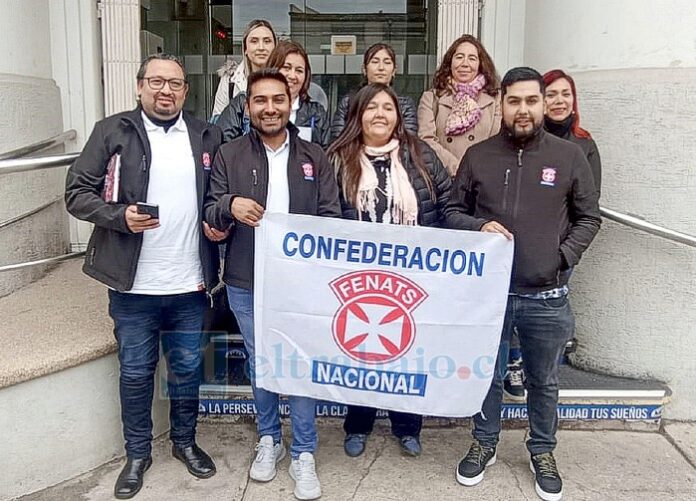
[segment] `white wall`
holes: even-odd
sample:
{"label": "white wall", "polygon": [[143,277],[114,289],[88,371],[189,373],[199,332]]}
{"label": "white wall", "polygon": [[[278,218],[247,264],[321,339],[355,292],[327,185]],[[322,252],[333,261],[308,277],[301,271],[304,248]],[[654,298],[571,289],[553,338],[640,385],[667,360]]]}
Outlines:
{"label": "white wall", "polygon": [[693,0],[589,0],[577,1],[539,0],[526,0],[524,55],[525,63],[543,72],[556,67],[564,68],[571,72],[605,69],[658,68],[680,68],[696,66],[696,5]]}
{"label": "white wall", "polygon": [[[95,468],[124,454],[118,384],[119,378],[118,359],[115,353],[79,366],[0,390],[0,442],[7,460],[3,460],[0,478],[0,500],[7,500],[51,486]],[[158,372],[153,403],[154,436],[160,435],[168,429],[168,401],[161,396],[162,373]]]}
{"label": "white wall", "polygon": [[[101,37],[97,15],[97,2],[90,0],[50,0],[50,29],[52,69],[53,78],[61,90],[61,100],[63,112],[63,130],[76,130],[77,134],[76,140],[66,145],[66,151],[76,152],[81,150],[89,136],[96,121],[104,117],[103,90],[101,79]],[[91,224],[70,217],[70,238],[72,250],[84,250],[92,229]]]}
{"label": "white wall", "polygon": [[481,28],[481,41],[493,60],[497,70],[501,77],[511,68],[522,65],[524,60],[526,0],[485,0],[483,6]]}
{"label": "white wall", "polygon": [[45,79],[51,79],[51,64],[50,37],[47,29],[49,17],[49,0],[0,0],[0,26],[2,54],[0,61],[0,73],[5,73]]}
{"label": "white wall", "polygon": [[[0,5],[0,55],[0,101],[3,105],[0,117],[0,152],[4,152],[48,138],[63,131],[60,90],[52,79],[51,41],[48,30],[49,20],[49,0],[1,0]],[[61,194],[64,176],[56,170],[39,173],[26,173],[5,175],[0,178],[0,223],[9,220],[50,202],[55,202],[37,214],[19,223],[0,229],[0,266],[61,254],[67,251],[69,244],[67,217],[60,201],[56,201]],[[28,270],[0,273],[0,296],[7,294],[41,275],[44,267],[35,267]]]}
{"label": "white wall", "polygon": [[[696,9],[692,0],[653,1],[629,0],[566,2],[548,0],[526,0],[524,62],[543,72],[555,67],[568,70],[576,79],[582,123],[594,136],[603,159],[602,205],[622,212],[638,215],[652,222],[696,236],[696,86]],[[696,250],[605,221],[602,230],[575,272],[572,283],[572,296],[577,318],[578,351],[573,361],[581,367],[617,375],[664,380],[675,394],[665,413],[666,418],[696,420],[696,364],[692,358],[696,341],[696,295],[694,287],[696,272]]]}

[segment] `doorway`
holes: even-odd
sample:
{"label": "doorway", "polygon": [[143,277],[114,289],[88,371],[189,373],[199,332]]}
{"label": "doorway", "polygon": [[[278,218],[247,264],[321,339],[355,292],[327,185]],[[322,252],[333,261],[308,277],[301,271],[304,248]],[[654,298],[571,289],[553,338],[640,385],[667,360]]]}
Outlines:
{"label": "doorway", "polygon": [[[185,108],[202,119],[209,119],[219,79],[217,71],[229,59],[242,62],[242,36],[247,22],[259,18],[268,19],[280,39],[291,39],[302,44],[309,54],[314,84],[318,84],[327,95],[331,115],[341,97],[362,83],[361,67],[363,51],[375,42],[386,42],[393,46],[397,55],[398,72],[393,85],[397,94],[411,96],[417,103],[421,93],[429,87],[436,65],[437,0],[158,0],[141,0],[141,45],[144,57],[158,51],[171,53],[181,57],[189,73],[190,90]],[[353,36],[355,54],[336,54],[335,46],[332,54],[332,36]]]}

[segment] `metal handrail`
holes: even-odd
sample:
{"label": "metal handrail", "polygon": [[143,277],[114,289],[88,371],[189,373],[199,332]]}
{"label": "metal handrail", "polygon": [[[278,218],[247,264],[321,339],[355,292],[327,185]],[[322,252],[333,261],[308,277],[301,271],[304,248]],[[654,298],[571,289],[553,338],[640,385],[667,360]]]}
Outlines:
{"label": "metal handrail", "polygon": [[47,139],[13,150],[0,154],[0,160],[15,159],[34,153],[75,140],[77,136],[76,130],[72,129]]}
{"label": "metal handrail", "polygon": [[79,153],[65,154],[41,157],[21,159],[0,160],[0,175],[21,172],[40,170],[70,165],[73,161],[79,157]]}
{"label": "metal handrail", "polygon": [[69,260],[75,258],[81,257],[85,255],[85,251],[81,251],[43,259],[10,265],[0,266],[0,273],[8,271],[12,271],[17,270],[28,267],[45,264],[49,264],[55,262],[59,262]]}
{"label": "metal handrail", "polygon": [[622,213],[605,207],[600,207],[600,211],[603,216],[608,219],[619,223],[665,239],[696,248],[696,237],[651,223],[639,217]]}
{"label": "metal handrail", "polygon": [[64,194],[31,210],[19,215],[4,221],[0,222],[0,229],[2,229],[25,219],[47,208],[64,199]]}

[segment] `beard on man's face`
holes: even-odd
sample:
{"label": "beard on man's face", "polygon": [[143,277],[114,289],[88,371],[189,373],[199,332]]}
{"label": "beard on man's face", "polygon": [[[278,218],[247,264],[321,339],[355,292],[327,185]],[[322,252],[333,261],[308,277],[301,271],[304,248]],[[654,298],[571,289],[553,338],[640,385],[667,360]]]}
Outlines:
{"label": "beard on man's face", "polygon": [[543,118],[535,119],[531,114],[515,117],[512,123],[504,121],[504,126],[513,138],[520,140],[528,139],[536,134],[543,126]]}

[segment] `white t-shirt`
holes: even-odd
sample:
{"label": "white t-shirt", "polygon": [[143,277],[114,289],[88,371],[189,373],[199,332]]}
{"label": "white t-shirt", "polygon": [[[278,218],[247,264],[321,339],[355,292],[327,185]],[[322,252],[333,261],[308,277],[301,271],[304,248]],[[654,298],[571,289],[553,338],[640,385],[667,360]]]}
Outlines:
{"label": "white t-shirt", "polygon": [[264,143],[268,161],[269,173],[268,191],[266,205],[266,211],[271,212],[289,213],[289,188],[287,172],[289,157],[289,134],[286,130],[286,137],[284,143],[275,151]]}
{"label": "white t-shirt", "polygon": [[181,114],[176,123],[165,133],[164,128],[156,125],[143,113],[143,119],[152,154],[146,203],[159,205],[159,228],[143,231],[143,241],[133,287],[129,292],[142,294],[161,295],[186,293],[204,289],[203,275],[199,251],[199,243],[201,236],[201,224],[198,211],[195,164],[186,124]]}

